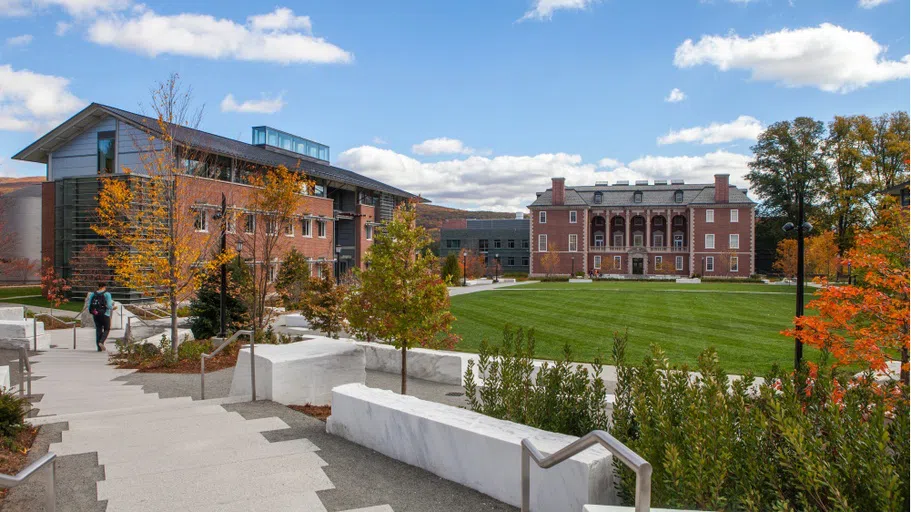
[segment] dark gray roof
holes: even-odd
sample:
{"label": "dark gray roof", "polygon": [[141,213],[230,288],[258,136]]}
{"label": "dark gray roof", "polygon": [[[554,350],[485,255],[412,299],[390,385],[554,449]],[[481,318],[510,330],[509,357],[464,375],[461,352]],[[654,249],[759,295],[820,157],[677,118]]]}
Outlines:
{"label": "dark gray roof", "polygon": [[[637,206],[673,206],[683,204],[714,204],[714,184],[684,184],[682,185],[637,185],[603,186],[587,186],[567,187],[565,194],[565,206],[595,206],[614,207]],[[754,204],[743,191],[731,185],[729,191],[729,203],[740,204]],[[537,197],[530,207],[545,206],[552,206],[552,189],[548,189]],[[679,190],[683,192],[683,200],[681,204],[674,201],[674,193]],[[634,202],[634,193],[638,191],[642,192],[642,201],[638,203]],[[597,192],[602,192],[602,203],[595,203],[594,197]]]}
{"label": "dark gray roof", "polygon": [[[171,128],[172,134],[177,142],[209,152],[236,158],[252,163],[273,167],[283,165],[290,169],[299,168],[310,176],[409,198],[417,196],[408,192],[346,169],[315,161],[305,157],[297,157],[263,148],[196,129],[176,125]],[[48,145],[48,139],[63,133],[62,127],[71,122],[77,122],[86,116],[87,112],[100,110],[142,129],[160,133],[157,119],[101,104],[93,103],[12,158],[39,162],[31,155]]]}

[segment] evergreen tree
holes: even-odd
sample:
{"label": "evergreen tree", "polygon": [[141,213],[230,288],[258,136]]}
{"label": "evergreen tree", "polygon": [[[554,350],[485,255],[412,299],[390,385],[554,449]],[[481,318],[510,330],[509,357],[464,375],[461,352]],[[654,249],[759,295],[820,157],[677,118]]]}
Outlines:
{"label": "evergreen tree", "polygon": [[[190,326],[195,339],[206,339],[218,335],[220,328],[220,272],[207,274],[190,305]],[[247,308],[242,301],[238,300],[240,290],[244,281],[250,281],[249,269],[235,258],[228,263],[228,285],[226,301],[226,328],[229,332],[249,325],[249,316]]]}
{"label": "evergreen tree", "polygon": [[441,275],[444,282],[447,286],[452,286],[456,285],[460,282],[461,274],[461,270],[457,253],[450,253],[445,259],[442,268]]}
{"label": "evergreen tree", "polygon": [[300,310],[310,281],[311,272],[310,265],[305,256],[296,249],[292,249],[282,261],[274,287],[280,298],[283,306],[289,311]]}

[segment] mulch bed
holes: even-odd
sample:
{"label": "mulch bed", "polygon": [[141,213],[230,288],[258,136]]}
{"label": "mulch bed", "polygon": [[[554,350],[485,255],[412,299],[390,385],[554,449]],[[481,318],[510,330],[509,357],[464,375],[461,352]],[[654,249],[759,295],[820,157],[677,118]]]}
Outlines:
{"label": "mulch bed", "polygon": [[328,405],[324,406],[319,406],[308,404],[304,405],[288,405],[289,408],[315,418],[324,421],[331,415],[331,406]]}
{"label": "mulch bed", "polygon": [[[118,369],[135,369],[139,373],[199,374],[201,370],[199,359],[191,360],[187,359],[178,361],[175,366],[163,366],[157,361],[148,361],[135,364],[125,363],[115,364]],[[212,372],[236,366],[238,353],[241,347],[237,344],[233,344],[226,348],[216,356],[206,361],[206,372]]]}
{"label": "mulch bed", "polygon": [[[27,428],[23,429],[16,437],[14,445],[21,449],[17,450],[10,449],[9,447],[0,445],[0,473],[11,475],[15,475],[27,465],[28,459],[28,453],[38,433],[39,428]],[[10,490],[8,489],[0,489],[0,504]]]}

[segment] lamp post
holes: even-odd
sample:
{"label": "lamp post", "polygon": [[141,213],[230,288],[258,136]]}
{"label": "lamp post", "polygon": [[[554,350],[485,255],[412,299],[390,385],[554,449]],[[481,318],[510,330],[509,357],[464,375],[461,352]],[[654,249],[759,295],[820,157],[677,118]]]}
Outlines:
{"label": "lamp post", "polygon": [[468,285],[467,284],[467,250],[463,250],[463,287]]}
{"label": "lamp post", "polygon": [[[227,267],[225,262],[220,267],[220,328],[218,336],[223,339],[226,337],[226,310],[227,276]],[[221,253],[224,254],[227,249],[227,217],[226,196],[222,193],[221,210],[212,217],[216,220],[221,220],[220,237],[220,245]]]}
{"label": "lamp post", "polygon": [[340,272],[341,268],[340,263],[340,257],[342,249],[340,246],[335,246],[335,262],[336,284],[340,284]]}
{"label": "lamp post", "polygon": [[[798,225],[791,222],[786,223],[782,228],[786,233],[797,229],[797,282],[795,316],[799,318],[803,316],[804,308],[804,283],[805,277],[804,270],[804,235],[812,229],[812,225],[804,220],[804,207],[803,194],[798,192]],[[800,327],[798,323],[796,328],[795,345],[795,369],[799,369],[802,358],[803,346],[800,335]]]}
{"label": "lamp post", "polygon": [[571,273],[570,278],[573,278],[574,276],[574,263],[575,259],[574,255],[572,256],[571,257]]}
{"label": "lamp post", "polygon": [[495,254],[495,274],[494,283],[498,283],[498,272],[499,268],[500,260],[499,254]]}

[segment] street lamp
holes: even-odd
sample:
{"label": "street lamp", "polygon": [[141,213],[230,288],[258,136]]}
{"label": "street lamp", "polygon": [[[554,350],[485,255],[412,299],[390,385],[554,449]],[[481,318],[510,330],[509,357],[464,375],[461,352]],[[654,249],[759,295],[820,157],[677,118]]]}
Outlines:
{"label": "street lamp", "polygon": [[574,263],[575,257],[573,256],[575,255],[571,256],[571,273],[570,278],[573,278],[574,276]]}
{"label": "street lamp", "polygon": [[[804,271],[804,234],[809,232],[813,226],[808,222],[804,221],[803,202],[803,198],[800,194],[798,197],[798,214],[799,222],[797,226],[791,222],[786,223],[782,228],[786,233],[797,229],[797,282],[795,316],[799,318],[803,316],[804,308],[804,282],[805,278]],[[795,370],[799,370],[800,364],[802,359],[803,345],[800,336],[800,331],[801,327],[798,323],[796,327],[795,346]]]}
{"label": "street lamp", "polygon": [[244,244],[242,239],[238,238],[236,242],[236,248],[238,264],[242,264],[242,258],[241,256]]}
{"label": "street lamp", "polygon": [[494,283],[498,283],[498,272],[500,261],[500,259],[499,254],[495,254],[495,274]]}
{"label": "street lamp", "polygon": [[[226,336],[226,304],[227,282],[227,268],[226,263],[221,263],[220,268],[220,329],[218,337],[224,339]],[[220,242],[222,255],[227,251],[227,225],[226,196],[222,192],[221,210],[213,217],[217,220],[221,220],[221,236]]]}
{"label": "street lamp", "polygon": [[463,287],[468,285],[467,284],[467,250],[464,250],[462,255],[463,257]]}
{"label": "street lamp", "polygon": [[341,268],[340,263],[340,257],[342,250],[341,246],[336,246],[335,249],[336,256],[335,260],[336,274],[336,278],[337,284],[340,284],[340,272]]}

